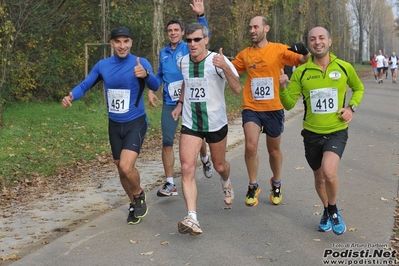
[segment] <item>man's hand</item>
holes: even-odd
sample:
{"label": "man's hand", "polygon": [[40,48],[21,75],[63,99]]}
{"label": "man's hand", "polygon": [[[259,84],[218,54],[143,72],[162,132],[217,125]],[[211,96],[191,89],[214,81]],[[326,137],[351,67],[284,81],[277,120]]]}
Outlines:
{"label": "man's hand", "polygon": [[149,90],[148,93],[148,100],[151,106],[157,108],[159,107],[155,104],[155,100],[156,101],[160,102],[160,100],[155,93],[151,90]]}
{"label": "man's hand", "polygon": [[223,54],[222,48],[219,49],[219,54],[216,54],[213,58],[213,65],[216,67],[223,69],[227,66],[227,63],[225,62],[225,58]]}
{"label": "man's hand", "polygon": [[351,108],[349,107],[345,107],[347,108],[342,108],[338,110],[338,112],[340,115],[340,119],[345,120],[345,123],[348,124],[350,123],[353,118],[353,112]]}
{"label": "man's hand", "polygon": [[289,79],[287,75],[285,74],[283,69],[281,69],[280,72],[281,75],[279,77],[280,89],[282,90],[286,88],[286,85],[289,81]]}
{"label": "man's hand", "polygon": [[192,9],[197,15],[201,15],[204,14],[204,7],[203,0],[193,0],[193,3],[191,4],[190,5]]}
{"label": "man's hand", "polygon": [[136,59],[136,66],[135,66],[133,71],[134,75],[138,78],[145,78],[147,75],[146,71],[143,66],[142,66],[140,62],[140,58],[138,56]]}
{"label": "man's hand", "polygon": [[172,116],[175,121],[177,121],[181,115],[182,109],[182,104],[177,104],[177,105],[173,111],[171,113]]}
{"label": "man's hand", "polygon": [[291,51],[292,51],[298,54],[304,55],[305,56],[309,54],[309,51],[308,50],[302,42],[299,42],[294,44],[289,48],[287,49]]}
{"label": "man's hand", "polygon": [[64,108],[68,108],[68,107],[72,106],[73,96],[72,92],[70,92],[68,96],[65,96],[62,100],[62,105]]}

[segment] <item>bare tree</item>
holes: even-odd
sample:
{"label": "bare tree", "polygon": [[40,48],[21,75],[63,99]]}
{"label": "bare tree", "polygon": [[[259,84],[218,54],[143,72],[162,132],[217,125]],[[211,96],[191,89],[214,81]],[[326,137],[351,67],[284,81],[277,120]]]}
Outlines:
{"label": "bare tree", "polygon": [[[381,4],[381,0],[350,0],[350,5],[354,12],[353,13],[358,26],[359,39],[358,40],[358,49],[357,62],[361,62],[363,58],[364,41],[367,41],[367,47],[370,47],[370,40],[371,42],[370,34],[372,27],[375,22],[375,18],[378,8]],[[366,54],[369,59],[369,48]],[[366,33],[366,36],[363,35]]]}
{"label": "bare tree", "polygon": [[2,91],[3,93],[3,87],[7,73],[8,59],[8,55],[11,50],[13,39],[13,33],[16,31],[12,23],[8,18],[9,18],[8,12],[5,3],[1,3],[0,6],[0,53],[1,57],[0,66],[0,128],[4,127],[3,126],[3,110],[2,106],[3,102]]}
{"label": "bare tree", "polygon": [[158,60],[160,52],[163,46],[164,38],[164,34],[163,11],[164,0],[153,0],[154,8],[153,34],[152,56],[153,60],[152,65],[155,73],[157,71],[158,67]]}

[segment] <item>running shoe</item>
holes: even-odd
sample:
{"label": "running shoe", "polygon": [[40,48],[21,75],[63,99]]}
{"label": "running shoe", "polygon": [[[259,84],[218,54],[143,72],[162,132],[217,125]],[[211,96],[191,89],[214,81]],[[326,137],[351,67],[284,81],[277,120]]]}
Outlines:
{"label": "running shoe", "polygon": [[279,187],[274,186],[273,183],[273,178],[270,179],[270,184],[272,188],[271,190],[270,197],[270,202],[275,205],[279,205],[282,200],[281,184]]}
{"label": "running shoe", "polygon": [[318,231],[323,232],[325,232],[330,231],[332,226],[331,225],[330,217],[328,213],[329,212],[324,212],[321,218],[320,222],[318,226]]}
{"label": "running shoe", "polygon": [[133,205],[135,212],[135,216],[138,218],[143,218],[148,212],[148,210],[146,202],[146,195],[144,191],[142,189],[142,192],[138,195],[134,195],[133,197],[134,201]]}
{"label": "running shoe", "polygon": [[176,196],[178,195],[177,189],[175,184],[172,184],[168,182],[166,182],[161,189],[158,190],[157,195],[159,197]]}
{"label": "running shoe", "polygon": [[127,219],[127,223],[131,225],[137,224],[140,223],[141,219],[136,217],[135,215],[134,206],[132,203],[130,203],[129,212]]}
{"label": "running shoe", "polygon": [[208,160],[205,164],[201,159],[201,161],[203,165],[203,171],[204,175],[208,178],[211,178],[213,173],[213,170],[212,165],[209,159]]}
{"label": "running shoe", "polygon": [[223,199],[225,204],[227,205],[231,205],[233,203],[234,199],[234,193],[231,182],[228,186],[229,187],[223,187],[223,185],[222,184],[223,194]]}
{"label": "running shoe", "polygon": [[257,205],[258,203],[258,197],[261,192],[261,189],[259,185],[257,187],[249,185],[248,190],[246,197],[245,204],[250,207],[253,207]]}
{"label": "running shoe", "polygon": [[330,219],[332,227],[333,232],[337,235],[341,235],[342,234],[346,231],[346,226],[342,219],[342,217],[339,211],[337,210],[338,211],[330,215]]}
{"label": "running shoe", "polygon": [[190,216],[186,216],[184,219],[184,220],[178,222],[178,229],[179,233],[184,234],[197,235],[202,234],[202,231],[200,227],[199,222],[195,220]]}

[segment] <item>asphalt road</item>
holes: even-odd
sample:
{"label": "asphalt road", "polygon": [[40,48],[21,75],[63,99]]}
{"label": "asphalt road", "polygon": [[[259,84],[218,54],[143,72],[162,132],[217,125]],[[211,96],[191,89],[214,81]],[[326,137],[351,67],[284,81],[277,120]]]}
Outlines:
{"label": "asphalt road", "polygon": [[[126,225],[127,208],[124,206],[107,213],[46,245],[12,264],[13,266],[26,265],[145,265],[325,265],[332,263],[330,259],[342,260],[343,265],[376,265],[392,258],[385,253],[390,247],[398,186],[399,85],[388,82],[377,84],[371,79],[364,81],[366,92],[349,128],[349,140],[339,169],[340,185],[337,205],[349,230],[339,237],[330,232],[317,232],[317,226],[323,208],[313,186],[313,174],[305,161],[301,133],[302,112],[291,116],[286,123],[282,141],[284,159],[282,175],[283,202],[276,207],[269,203],[269,180],[271,176],[265,144],[265,136],[261,135],[259,181],[262,190],[258,207],[246,207],[244,203],[248,182],[244,159],[244,144],[240,145],[228,152],[227,158],[231,165],[231,177],[236,199],[231,208],[226,208],[222,199],[221,184],[217,173],[210,180],[204,177],[200,168],[197,172],[198,194],[198,218],[203,232],[201,236],[180,235],[177,230],[177,222],[187,215],[179,180],[177,180],[179,196],[166,198],[157,198],[155,189],[147,193],[149,212],[139,225]],[[377,258],[372,256],[385,254],[385,258]]]}

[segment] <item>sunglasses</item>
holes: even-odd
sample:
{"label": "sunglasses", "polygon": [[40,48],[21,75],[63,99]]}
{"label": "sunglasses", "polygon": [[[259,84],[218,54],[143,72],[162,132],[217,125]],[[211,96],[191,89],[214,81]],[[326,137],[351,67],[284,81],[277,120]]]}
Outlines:
{"label": "sunglasses", "polygon": [[187,38],[184,40],[188,43],[192,43],[193,40],[195,43],[201,42],[200,41],[205,38],[202,37],[199,37],[195,38]]}

